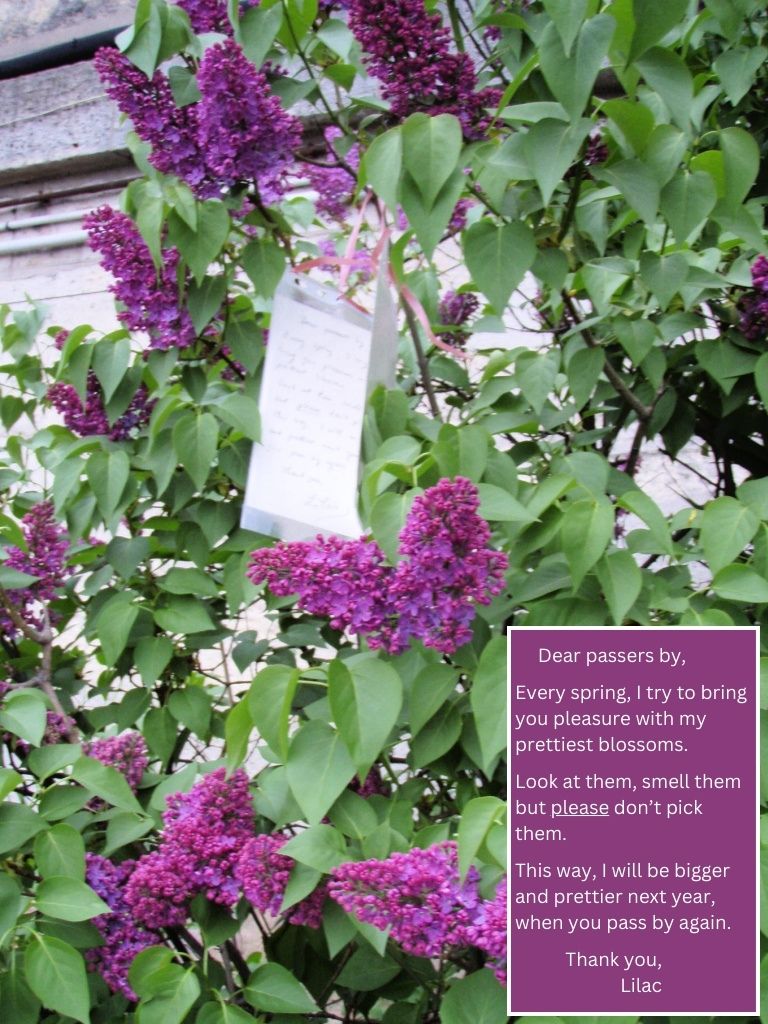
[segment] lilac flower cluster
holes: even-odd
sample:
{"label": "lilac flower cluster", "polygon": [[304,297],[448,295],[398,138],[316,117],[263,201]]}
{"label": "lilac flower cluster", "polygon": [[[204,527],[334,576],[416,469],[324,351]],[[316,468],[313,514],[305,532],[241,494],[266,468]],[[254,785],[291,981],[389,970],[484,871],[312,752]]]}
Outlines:
{"label": "lilac flower cluster", "polygon": [[105,205],[88,214],[83,223],[88,234],[90,247],[101,256],[100,265],[114,276],[116,283],[110,287],[112,292],[125,307],[117,316],[128,329],[145,332],[150,337],[150,348],[163,350],[188,347],[195,341],[196,333],[189,313],[180,306],[177,273],[179,254],[175,248],[163,249],[163,265],[159,279],[150,252],[130,216]]}
{"label": "lilac flower cluster", "polygon": [[[328,157],[337,165],[325,166],[307,165],[306,173],[312,187],[317,194],[316,207],[318,212],[336,220],[344,220],[356,185],[356,179],[342,166],[338,164],[333,142],[344,134],[340,129],[332,126],[325,129],[324,135]],[[360,159],[359,147],[356,143],[346,154],[345,161],[350,168],[357,171]]]}
{"label": "lilac flower cluster", "polygon": [[125,899],[139,923],[153,929],[182,924],[187,918],[189,901],[200,892],[211,902],[233,907],[240,895],[234,873],[241,847],[252,836],[254,819],[247,775],[240,769],[227,779],[225,769],[221,768],[205,776],[187,794],[175,793],[167,799],[168,808],[164,815],[164,830],[157,850],[140,858],[126,886]]}
{"label": "lilac flower cluster", "polygon": [[65,714],[51,711],[46,711],[46,726],[42,740],[42,746],[52,745],[56,745],[69,738],[76,724],[73,718]]}
{"label": "lilac flower cluster", "polygon": [[[109,96],[132,121],[137,134],[152,147],[151,162],[162,173],[178,176],[201,198],[214,198],[238,182],[257,182],[263,198],[271,202],[282,193],[281,178],[301,138],[301,122],[284,111],[277,97],[272,94],[264,71],[254,67],[234,40],[228,39],[207,49],[201,62],[197,78],[202,98],[196,103],[177,108],[167,76],[158,70],[150,81],[115,49],[101,49],[93,61]],[[223,4],[198,1],[184,5],[198,25],[221,25]]]}
{"label": "lilac flower cluster", "polygon": [[[279,852],[289,838],[278,834],[263,834],[249,838],[243,846],[235,868],[235,877],[242,887],[245,897],[256,909],[275,917],[279,915],[291,871],[295,863],[293,859]],[[309,896],[292,906],[286,913],[288,924],[303,925],[317,929],[322,925],[322,910],[327,894],[327,884],[322,882]]]}
{"label": "lilac flower cluster", "polygon": [[396,117],[403,118],[416,111],[424,111],[430,114],[451,113],[459,119],[465,136],[469,139],[481,138],[486,132],[490,121],[485,109],[498,103],[501,93],[492,87],[478,91],[474,67],[469,54],[452,52],[450,31],[443,25],[439,14],[428,13],[423,0],[349,0],[349,26],[364,51],[369,72],[382,82],[382,91]]}
{"label": "lilac flower cluster", "polygon": [[375,795],[390,796],[390,787],[386,781],[382,778],[377,768],[373,767],[369,772],[362,784],[356,775],[352,780],[347,788],[358,795],[365,799]]}
{"label": "lilac flower cluster", "polygon": [[441,298],[438,308],[438,317],[441,324],[454,326],[454,330],[440,333],[439,337],[447,344],[460,345],[464,344],[469,336],[469,332],[460,329],[473,317],[480,307],[480,301],[474,293],[460,293],[450,290]]}
{"label": "lilac flower cluster", "polygon": [[[65,564],[69,546],[66,538],[66,530],[55,523],[53,504],[46,500],[33,506],[24,516],[21,522],[26,550],[9,545],[5,566],[38,578],[26,588],[7,589],[8,598],[25,622],[33,628],[40,629],[43,623],[39,613],[39,606],[55,599],[58,589],[70,573]],[[19,631],[4,609],[0,608],[0,634],[12,640]]]}
{"label": "lilac flower cluster", "polygon": [[86,882],[108,905],[113,913],[96,916],[91,922],[102,936],[103,945],[87,950],[84,956],[90,969],[98,972],[112,991],[121,993],[129,1000],[134,1001],[138,998],[128,983],[128,972],[135,956],[144,949],[158,942],[159,938],[156,934],[138,925],[125,899],[125,886],[135,867],[135,861],[127,860],[118,865],[101,856],[90,853],[86,855]]}
{"label": "lilac flower cluster", "polygon": [[279,179],[301,140],[302,129],[300,121],[284,110],[278,98],[271,91],[266,76],[251,63],[237,44],[229,41],[217,44],[206,51],[197,77],[202,96],[198,106],[198,139],[210,172],[222,186],[231,186],[240,181],[258,181],[262,193],[280,194]]}
{"label": "lilac flower cluster", "polygon": [[394,853],[387,859],[345,863],[332,870],[328,894],[347,911],[382,930],[389,929],[391,938],[409,954],[426,957],[441,957],[450,947],[466,945],[466,930],[474,921],[480,901],[477,872],[471,868],[463,884],[459,880],[457,851],[455,842],[443,842],[424,849],[415,848],[405,853]]}
{"label": "lilac flower cluster", "polygon": [[80,437],[100,435],[108,436],[111,440],[120,441],[130,438],[148,422],[156,401],[149,399],[149,393],[145,385],[140,385],[125,412],[110,426],[104,404],[101,386],[94,372],[89,370],[87,377],[85,404],[81,399],[75,387],[63,382],[57,382],[49,387],[46,398],[63,417],[65,426]]}
{"label": "lilac flower cluster", "polygon": [[507,981],[506,963],[507,949],[507,879],[505,875],[498,884],[494,900],[481,900],[477,920],[468,926],[465,933],[467,943],[476,946],[485,953],[488,959],[487,965],[493,970],[500,983],[505,986]]}
{"label": "lilac flower cluster", "polygon": [[150,80],[116,49],[109,47],[98,50],[92,62],[105,88],[106,94],[131,121],[138,136],[152,147],[150,162],[161,173],[175,176],[186,182],[199,198],[211,198],[220,193],[217,184],[209,176],[204,156],[199,143],[196,104],[191,104],[180,108],[176,106],[167,75],[157,70]]}
{"label": "lilac flower cluster", "polygon": [[148,752],[144,737],[136,731],[127,731],[119,735],[90,741],[83,744],[83,752],[103,764],[117,769],[125,778],[132,790],[136,792],[148,763]]}
{"label": "lilac flower cluster", "polygon": [[248,577],[256,584],[264,582],[279,596],[297,594],[299,607],[314,614],[330,617],[332,627],[367,634],[369,646],[400,654],[415,639],[448,655],[471,639],[471,623],[475,614],[475,604],[486,604],[503,589],[507,556],[488,547],[490,529],[477,513],[479,501],[476,487],[462,476],[454,480],[444,479],[415,500],[400,536],[399,552],[402,558],[396,567],[386,566],[383,553],[374,541],[318,537],[315,542],[282,543],[252,553]]}
{"label": "lilac flower cluster", "polygon": [[[226,0],[175,0],[176,4],[188,13],[193,31],[199,34],[213,32],[223,33],[228,35],[232,35],[232,27],[228,17]],[[257,5],[260,0],[241,0],[239,7],[241,16],[248,9]]]}
{"label": "lilac flower cluster", "polygon": [[741,304],[742,310],[740,329],[747,339],[754,341],[765,341],[768,337],[768,259],[764,256],[759,256],[751,268],[752,284],[752,291],[744,297]]}

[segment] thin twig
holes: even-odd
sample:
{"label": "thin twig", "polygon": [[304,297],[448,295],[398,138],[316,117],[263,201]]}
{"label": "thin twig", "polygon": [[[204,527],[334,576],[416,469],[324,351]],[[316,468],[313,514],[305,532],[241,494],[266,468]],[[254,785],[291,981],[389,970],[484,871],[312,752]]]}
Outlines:
{"label": "thin twig", "polygon": [[403,308],[408,326],[412,336],[425,392],[427,396],[431,411],[435,419],[442,421],[439,406],[437,402],[427,361],[418,332],[418,327],[414,315],[408,306],[403,302]]}
{"label": "thin twig", "polygon": [[[645,421],[649,420],[653,410],[653,406],[647,406],[635,395],[606,357],[604,361],[604,368],[606,375],[616,391],[635,412],[639,419]],[[602,347],[595,338],[590,329],[582,326],[582,320],[574,302],[564,290],[561,294],[564,303],[575,325],[581,326],[581,333],[589,347],[597,349]]]}

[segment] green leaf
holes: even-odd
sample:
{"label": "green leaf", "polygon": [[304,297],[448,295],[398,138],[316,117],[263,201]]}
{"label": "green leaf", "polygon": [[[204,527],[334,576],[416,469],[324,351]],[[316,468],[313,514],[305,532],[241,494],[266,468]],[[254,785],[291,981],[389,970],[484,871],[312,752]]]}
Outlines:
{"label": "green leaf", "polygon": [[72,778],[83,786],[91,793],[101,798],[110,804],[123,810],[141,813],[142,809],[123,775],[113,767],[105,765],[91,757],[83,756],[76,761],[72,769]]}
{"label": "green leaf", "polygon": [[133,626],[139,613],[139,607],[133,603],[136,595],[131,591],[114,594],[102,605],[94,624],[95,632],[101,646],[105,663],[110,667],[115,664],[125,648]]}
{"label": "green leaf", "polygon": [[28,840],[47,827],[45,820],[31,808],[23,804],[6,802],[0,805],[0,855],[19,850],[25,845]]}
{"label": "green leaf", "polygon": [[261,670],[253,681],[247,695],[247,705],[251,719],[260,734],[272,750],[284,760],[288,755],[288,730],[293,699],[300,676],[300,671],[284,665],[271,665]]}
{"label": "green leaf", "polygon": [[567,503],[564,513],[560,533],[563,550],[569,565],[574,587],[578,588],[585,575],[594,565],[603,553],[613,535],[614,515],[611,503],[606,499],[587,498]]}
{"label": "green leaf", "polygon": [[596,565],[596,574],[615,625],[621,625],[627,613],[638,597],[642,587],[642,573],[631,554],[625,550],[617,550],[606,554]]}
{"label": "green leaf", "polygon": [[408,714],[413,738],[419,733],[456,689],[458,679],[457,670],[451,666],[437,663],[426,667],[417,675],[412,684],[408,705]]}
{"label": "green leaf", "polygon": [[201,687],[189,685],[173,692],[168,701],[168,709],[177,720],[194,734],[204,739],[209,735],[211,715],[211,698]]}
{"label": "green leaf", "polygon": [[701,515],[700,540],[707,561],[711,570],[714,574],[734,560],[745,549],[756,533],[760,524],[759,518],[751,508],[732,497],[722,496],[706,504]]}
{"label": "green leaf", "polygon": [[173,596],[167,598],[165,605],[154,610],[154,621],[162,628],[171,633],[184,634],[209,632],[216,627],[211,618],[206,605],[195,597]]}
{"label": "green leaf", "polygon": [[181,1024],[197,1000],[200,993],[200,984],[192,968],[185,970],[174,964],[169,964],[153,973],[142,994],[142,998],[136,1013],[136,1024]]}
{"label": "green leaf", "polygon": [[604,354],[602,348],[583,348],[574,353],[568,364],[568,382],[570,391],[578,409],[582,408],[590,398],[599,379],[604,366]]}
{"label": "green leaf", "polygon": [[197,229],[193,231],[183,220],[174,213],[170,217],[171,231],[171,240],[178,248],[198,284],[201,284],[209,267],[219,254],[228,237],[230,226],[229,216],[223,203],[216,200],[209,200],[197,204]]}
{"label": "green leaf", "polygon": [[496,637],[486,645],[480,657],[470,693],[470,704],[474,717],[483,758],[483,770],[487,774],[498,755],[506,749],[507,739],[507,645],[504,637]]}
{"label": "green leaf", "polygon": [[211,413],[189,413],[181,418],[175,425],[172,433],[174,450],[179,461],[189,475],[198,490],[202,490],[207,480],[215,459],[218,441],[218,423]]}
{"label": "green leaf", "polygon": [[659,47],[654,47],[648,51],[635,64],[649,86],[658,92],[668,109],[674,122],[684,131],[689,129],[694,88],[692,77],[682,58],[672,51]]}
{"label": "green leaf", "polygon": [[47,711],[44,697],[40,691],[28,690],[11,692],[5,699],[0,712],[0,725],[22,739],[35,746],[39,746],[45,733]]}
{"label": "green leaf", "polygon": [[758,175],[760,168],[760,151],[757,143],[751,134],[739,127],[729,127],[720,131],[720,148],[723,154],[727,204],[732,207],[740,204],[748,194]]}
{"label": "green leaf", "polygon": [[399,535],[403,528],[407,514],[415,496],[414,492],[398,494],[391,492],[385,492],[376,499],[370,513],[370,528],[376,541],[382,549],[390,562],[394,563],[398,560],[399,542]]}
{"label": "green leaf", "polygon": [[[25,908],[27,901],[22,895],[20,884],[15,878],[3,871],[0,875],[0,947],[7,938],[9,932],[15,928],[19,915]],[[4,1003],[0,1002],[0,1006],[6,1007]]]}
{"label": "green leaf", "polygon": [[10,566],[4,565],[0,565],[0,585],[6,589],[13,589],[24,588],[29,586],[37,581],[39,577],[17,570]]}
{"label": "green leaf", "polygon": [[619,130],[627,144],[633,151],[635,155],[640,155],[645,148],[655,124],[653,114],[648,107],[639,102],[626,99],[613,99],[603,103],[603,109],[608,117]]}
{"label": "green leaf", "polygon": [[260,418],[258,404],[253,398],[241,393],[232,393],[221,403],[216,408],[217,415],[241,433],[250,440],[256,442],[260,440]]}
{"label": "green leaf", "polygon": [[455,703],[442,705],[431,719],[411,741],[411,761],[414,768],[422,768],[434,762],[453,748],[460,738],[463,724],[461,715]]}
{"label": "green leaf", "polygon": [[473,279],[480,289],[487,297],[497,312],[502,313],[510,297],[534,262],[537,251],[534,235],[528,225],[519,220],[499,227],[486,218],[473,225],[463,234],[463,245],[466,261]]}
{"label": "green leaf", "polygon": [[382,956],[366,943],[356,950],[351,957],[345,964],[338,978],[338,984],[358,992],[371,992],[386,985],[396,977],[401,971],[401,966],[388,956]]}
{"label": "green leaf", "polygon": [[392,666],[375,657],[365,657],[342,662],[337,659],[330,663],[328,678],[328,696],[334,720],[349,751],[361,779],[365,777],[384,746],[398,718],[403,699],[402,683],[398,674]]}
{"label": "green leaf", "polygon": [[466,184],[466,179],[463,171],[457,169],[451,174],[434,203],[428,206],[424,200],[416,180],[407,171],[403,171],[401,185],[401,201],[403,209],[425,254],[429,259],[445,233],[457,203]]}
{"label": "green leaf", "polygon": [[713,67],[719,77],[729,101],[734,105],[738,104],[749,91],[758,72],[768,56],[768,51],[763,47],[740,47],[722,52],[713,63]]}
{"label": "green leaf", "polygon": [[239,33],[240,41],[247,57],[256,67],[260,67],[272,46],[282,26],[283,10],[281,3],[270,8],[254,7],[247,10],[242,14],[239,20]]}
{"label": "green leaf", "polygon": [[368,184],[382,199],[393,214],[397,213],[399,189],[398,188],[402,170],[403,152],[402,130],[398,127],[391,129],[376,137],[365,152],[360,164],[360,183]]}
{"label": "green leaf", "polygon": [[571,47],[588,12],[589,0],[544,0],[543,4],[545,11],[556,27],[561,40],[566,57],[570,56]]}
{"label": "green leaf", "polygon": [[324,722],[316,720],[304,723],[294,736],[290,745],[287,762],[287,775],[291,791],[310,825],[318,824],[355,774],[355,766],[340,735]]}
{"label": "green leaf", "polygon": [[16,1024],[37,1024],[39,1018],[40,1002],[33,994],[29,988],[20,967],[19,959],[13,959],[9,968],[0,975],[0,1005],[9,1022]]}
{"label": "green leaf", "polygon": [[682,244],[697,236],[717,201],[717,192],[712,178],[703,171],[687,172],[681,169],[676,175],[664,188],[661,194],[660,208],[670,225],[676,240]]}
{"label": "green leaf", "polygon": [[325,824],[318,824],[297,833],[281,849],[281,853],[322,873],[328,873],[335,867],[349,860],[349,855],[342,835],[334,828]]}
{"label": "green leaf", "polygon": [[129,812],[119,812],[110,818],[107,827],[105,844],[102,852],[104,856],[109,856],[116,851],[136,841],[146,835],[154,826],[153,819]]}
{"label": "green leaf", "polygon": [[109,523],[118,509],[130,475],[130,460],[126,452],[119,450],[110,452],[96,451],[89,457],[86,468],[86,474],[96,499],[98,508],[105,522]]}
{"label": "green leaf", "polygon": [[[505,992],[490,970],[481,969],[453,983],[444,997],[440,1007],[440,1024],[501,1024],[507,1017]],[[547,1024],[545,1018],[539,1024]]]}
{"label": "green leaf", "polygon": [[646,494],[638,489],[625,492],[617,501],[617,505],[638,516],[646,525],[656,541],[665,553],[672,554],[672,542],[668,523],[655,502]]}
{"label": "green leaf", "polygon": [[83,921],[98,915],[111,912],[109,906],[85,883],[74,878],[62,876],[52,876],[41,882],[37,890],[37,904],[41,912],[59,920],[72,921]]}
{"label": "green leaf", "polygon": [[660,192],[658,178],[646,164],[636,159],[622,161],[600,171],[601,176],[618,188],[630,207],[636,211],[647,224],[652,224],[655,220],[659,206]]}
{"label": "green leaf", "polygon": [[199,336],[202,331],[219,311],[226,296],[227,288],[227,283],[225,275],[206,276],[200,284],[192,283],[189,289],[188,298],[188,308],[195,330]]}
{"label": "green leaf", "polygon": [[136,537],[132,538],[116,537],[111,540],[107,546],[106,551],[107,560],[124,579],[128,580],[135,572],[140,563],[149,556],[150,548],[149,540],[145,537]]}
{"label": "green leaf", "polygon": [[556,352],[525,352],[516,360],[515,371],[515,376],[522,392],[537,415],[541,413],[542,408],[553,389],[558,371],[559,357]]}
{"label": "green leaf", "polygon": [[427,208],[432,208],[440,192],[457,166],[462,148],[462,135],[461,126],[457,118],[450,114],[430,115],[416,112],[406,119],[401,128],[403,164],[416,183]]}
{"label": "green leaf", "polygon": [[666,0],[662,5],[656,0],[632,0],[632,5],[635,27],[628,63],[632,62],[665,37],[670,30],[678,26],[685,30],[685,16],[689,7],[689,0]]}
{"label": "green leaf", "polygon": [[[195,1020],[195,1024],[254,1024],[254,1017],[235,1005],[221,1002],[207,1003],[202,1006]],[[277,11],[282,9],[278,6]]]}
{"label": "green leaf", "polygon": [[161,636],[141,637],[134,649],[134,661],[145,686],[149,686],[155,683],[169,663],[173,655],[173,645],[169,639]]}
{"label": "green leaf", "polygon": [[6,797],[15,790],[22,781],[21,775],[13,769],[7,768],[0,768],[0,801],[4,801]]}
{"label": "green leaf", "polygon": [[496,797],[488,796],[471,799],[462,810],[458,831],[457,840],[460,876],[463,881],[471,864],[484,842],[489,830],[495,821],[501,820],[505,810],[505,803]]}
{"label": "green leaf", "polygon": [[752,567],[744,564],[734,564],[727,566],[716,573],[712,582],[712,587],[719,596],[727,600],[754,604],[768,602],[768,581]]}
{"label": "green leaf", "polygon": [[114,340],[104,339],[95,345],[91,361],[91,365],[101,386],[104,402],[109,402],[121,382],[128,368],[131,352],[129,338],[120,337]]}
{"label": "green leaf", "polygon": [[654,253],[645,251],[640,256],[640,275],[643,282],[656,297],[662,309],[666,309],[670,304],[674,296],[680,291],[688,276],[689,269],[687,260],[682,253],[674,253],[661,257]]}
{"label": "green leaf", "polygon": [[227,712],[225,720],[225,738],[227,762],[227,767],[230,772],[243,763],[247,753],[253,724],[247,700],[241,700]]}
{"label": "green leaf", "polygon": [[490,442],[490,436],[485,429],[477,425],[463,425],[459,427],[449,424],[443,424],[440,428],[437,439],[432,448],[432,454],[437,462],[441,475],[447,477],[464,476],[476,483],[480,481],[487,467]]}
{"label": "green leaf", "polygon": [[77,830],[68,824],[60,823],[37,836],[34,843],[34,854],[38,872],[45,878],[52,876],[64,876],[83,881],[85,876],[85,848],[83,838]]}
{"label": "green leaf", "polygon": [[32,991],[46,1008],[86,1024],[90,1022],[90,1001],[85,966],[82,955],[69,944],[57,938],[32,932],[25,956],[25,967],[26,979]]}
{"label": "green leaf", "polygon": [[253,284],[256,294],[266,298],[271,298],[285,271],[286,265],[285,255],[277,243],[269,239],[254,239],[245,247],[240,258],[243,268]]}
{"label": "green leaf", "polygon": [[557,27],[553,22],[547,25],[540,39],[539,46],[540,66],[547,84],[556,98],[574,120],[580,116],[586,106],[596,78],[604,59],[607,55],[617,22],[608,14],[600,14],[585,22],[580,29],[576,43],[567,56]]}
{"label": "green leaf", "polygon": [[488,521],[518,522],[529,523],[536,520],[525,507],[504,489],[492,484],[481,483],[477,486],[480,499],[479,515]]}
{"label": "green leaf", "polygon": [[541,192],[544,204],[548,203],[557,186],[563,181],[566,172],[574,161],[592,126],[590,120],[582,119],[573,124],[567,124],[559,120],[551,119],[543,119],[532,126],[525,137],[523,148],[529,165]]}
{"label": "green leaf", "polygon": [[270,1013],[300,1014],[318,1012],[319,1008],[306,989],[286,968],[277,963],[262,963],[252,974],[244,993],[247,1002],[256,1009]]}

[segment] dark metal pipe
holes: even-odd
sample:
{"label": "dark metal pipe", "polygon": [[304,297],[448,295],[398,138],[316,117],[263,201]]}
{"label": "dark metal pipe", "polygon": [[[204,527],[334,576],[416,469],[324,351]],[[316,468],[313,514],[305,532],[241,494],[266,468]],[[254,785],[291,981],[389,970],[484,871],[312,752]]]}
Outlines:
{"label": "dark metal pipe", "polygon": [[99,48],[113,44],[116,36],[127,26],[119,26],[97,33],[77,38],[36,51],[0,61],[0,80],[11,79],[25,75],[91,59]]}

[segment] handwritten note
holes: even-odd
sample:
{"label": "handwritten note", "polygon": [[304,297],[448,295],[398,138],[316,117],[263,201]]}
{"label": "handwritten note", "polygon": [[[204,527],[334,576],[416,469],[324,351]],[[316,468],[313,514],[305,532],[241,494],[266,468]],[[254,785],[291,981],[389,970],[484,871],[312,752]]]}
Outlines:
{"label": "handwritten note", "polygon": [[337,293],[308,280],[282,282],[276,295],[265,362],[260,401],[262,440],[253,447],[242,519],[243,527],[287,540],[307,539],[320,532],[352,537],[362,533],[357,507],[361,433],[366,401],[371,387],[380,382],[390,383],[395,357],[396,329],[391,308],[383,323],[380,308],[375,319],[339,302]]}

